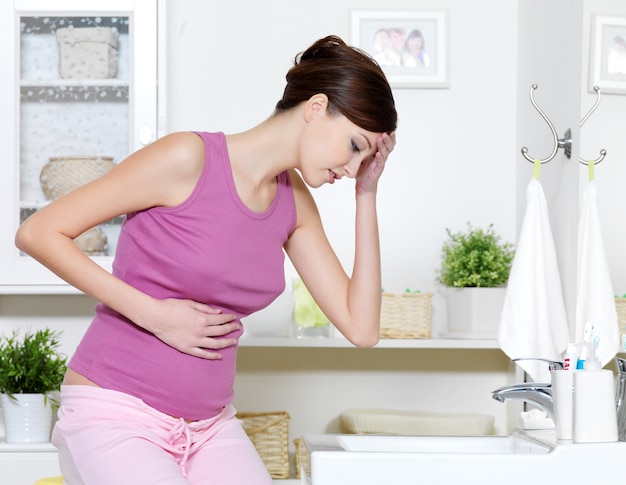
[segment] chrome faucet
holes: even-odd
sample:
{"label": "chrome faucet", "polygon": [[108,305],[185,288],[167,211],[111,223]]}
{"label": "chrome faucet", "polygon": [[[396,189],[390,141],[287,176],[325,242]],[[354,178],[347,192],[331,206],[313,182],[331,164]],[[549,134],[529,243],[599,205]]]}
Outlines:
{"label": "chrome faucet", "polygon": [[503,402],[508,399],[513,400],[520,400],[531,403],[535,405],[547,413],[550,418],[554,421],[554,411],[552,391],[552,385],[549,383],[523,383],[504,386],[493,391],[492,398],[500,402]]}
{"label": "chrome faucet", "polygon": [[[507,399],[516,400],[520,400],[531,403],[535,405],[547,413],[550,418],[554,421],[554,406],[552,392],[552,385],[549,383],[524,383],[520,384],[515,384],[502,387],[493,391],[492,398],[502,403]],[[516,362],[522,360],[537,360],[546,362],[550,371],[559,369],[563,369],[563,362],[540,358],[516,358],[511,361]]]}
{"label": "chrome faucet", "polygon": [[[507,399],[517,400],[521,400],[532,403],[546,412],[550,418],[554,420],[554,409],[551,384],[545,383],[525,383],[523,384],[515,384],[502,387],[494,391],[492,397],[499,402],[503,402]],[[616,410],[618,429],[618,437],[619,441],[626,441],[626,358],[615,357],[615,362],[617,370],[616,387]]]}

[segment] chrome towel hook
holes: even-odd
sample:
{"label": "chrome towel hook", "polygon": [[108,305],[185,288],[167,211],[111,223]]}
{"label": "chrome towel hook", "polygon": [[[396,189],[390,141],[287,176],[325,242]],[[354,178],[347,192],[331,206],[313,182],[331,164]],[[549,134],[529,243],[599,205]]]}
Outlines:
{"label": "chrome towel hook", "polygon": [[[582,127],[583,125],[591,115],[597,108],[600,102],[600,90],[598,86],[594,86],[594,90],[597,95],[595,103],[589,111],[581,120],[579,126]],[[597,159],[593,160],[585,160],[579,157],[579,162],[583,164],[588,165],[592,162],[596,164],[600,163],[605,157],[607,153],[605,149],[600,149],[600,155]]]}
{"label": "chrome towel hook", "polygon": [[[538,85],[532,84],[530,91],[530,99],[533,106],[542,117],[550,129],[551,130],[554,142],[554,147],[552,152],[546,159],[538,159],[541,164],[545,163],[553,159],[556,155],[559,148],[563,148],[565,154],[568,159],[571,157],[571,148],[572,146],[571,131],[568,127],[564,134],[564,138],[560,139],[558,137],[554,126],[535,102],[533,93],[537,89]],[[529,156],[527,147],[523,147],[521,150],[522,156],[532,163],[535,163],[535,158]]]}

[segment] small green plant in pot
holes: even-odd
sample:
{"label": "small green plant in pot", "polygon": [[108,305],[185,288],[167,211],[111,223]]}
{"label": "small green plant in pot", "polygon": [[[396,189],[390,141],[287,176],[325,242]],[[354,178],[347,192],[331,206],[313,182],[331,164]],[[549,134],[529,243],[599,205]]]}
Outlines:
{"label": "small green plant in pot", "polygon": [[446,229],[449,239],[445,241],[442,250],[442,261],[440,270],[438,274],[438,281],[447,287],[496,287],[504,285],[508,279],[515,252],[513,244],[501,241],[501,237],[495,233],[492,223],[486,230],[475,228],[468,222],[468,231],[454,233]]}
{"label": "small green plant in pot", "polygon": [[490,224],[486,230],[474,227],[468,222],[466,231],[454,233],[447,228],[448,239],[443,244],[441,267],[437,275],[437,280],[448,288],[446,296],[448,320],[448,331],[453,334],[470,338],[495,338],[500,319],[506,291],[506,287],[515,253],[513,244],[503,241]]}
{"label": "small green plant in pot", "polygon": [[[21,338],[17,330],[0,338],[0,387],[7,442],[40,442],[49,440],[52,420],[52,405],[57,403],[50,394],[60,389],[66,369],[67,359],[59,350],[60,344],[60,333],[47,328],[33,332],[27,332]],[[42,427],[35,429],[34,423],[41,423]]]}

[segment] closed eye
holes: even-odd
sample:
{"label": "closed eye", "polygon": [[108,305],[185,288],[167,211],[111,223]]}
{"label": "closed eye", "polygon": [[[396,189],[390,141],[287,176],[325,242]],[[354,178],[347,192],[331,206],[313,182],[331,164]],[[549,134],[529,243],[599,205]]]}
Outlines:
{"label": "closed eye", "polygon": [[351,142],[353,152],[358,153],[360,153],[361,150],[355,142],[353,139]]}
{"label": "closed eye", "polygon": [[375,155],[371,155],[364,159],[361,163],[361,165],[364,165],[373,162],[375,158]]}

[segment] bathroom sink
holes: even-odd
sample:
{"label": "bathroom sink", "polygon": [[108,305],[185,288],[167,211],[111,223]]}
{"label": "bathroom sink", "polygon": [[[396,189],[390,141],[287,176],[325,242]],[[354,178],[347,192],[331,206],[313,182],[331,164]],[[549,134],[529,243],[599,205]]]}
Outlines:
{"label": "bathroom sink", "polygon": [[492,480],[512,485],[526,485],[531,482],[546,483],[568,480],[572,483],[593,483],[623,477],[623,458],[626,454],[626,443],[568,444],[557,443],[550,433],[531,434],[522,430],[516,430],[509,436],[391,436],[369,435],[303,435],[305,447],[301,458],[304,485],[413,485],[420,483],[447,485],[457,483],[481,485]]}
{"label": "bathroom sink", "polygon": [[438,437],[420,436],[386,436],[364,435],[343,435],[337,437],[338,444],[345,450],[353,452],[402,453],[438,453],[455,454],[462,453],[473,454],[494,453],[498,454],[503,453],[519,454],[536,453],[548,453],[551,449],[550,445],[532,440],[523,439],[516,435],[505,437],[484,436],[480,437],[458,437],[442,436]]}

